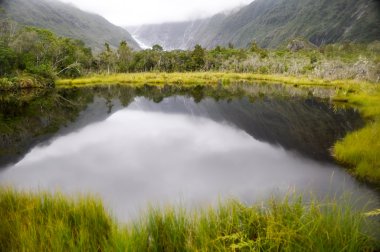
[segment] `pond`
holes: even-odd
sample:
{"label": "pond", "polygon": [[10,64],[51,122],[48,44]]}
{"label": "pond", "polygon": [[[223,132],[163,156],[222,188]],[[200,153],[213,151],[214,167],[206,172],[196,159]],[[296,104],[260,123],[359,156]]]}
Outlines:
{"label": "pond", "polygon": [[173,86],[157,87],[146,86],[137,88],[113,86],[105,87],[61,89],[18,94],[2,94],[1,102],[0,184],[22,189],[56,191],[73,194],[82,193],[99,195],[114,214],[121,220],[127,220],[136,216],[146,205],[181,204],[189,207],[207,205],[224,199],[237,198],[249,204],[273,195],[280,195],[295,191],[307,194],[312,193],[320,197],[339,195],[349,192],[364,202],[370,200],[378,204],[378,194],[365,185],[358,182],[333,161],[330,153],[333,143],[348,132],[363,127],[363,121],[356,110],[335,105],[320,97],[329,96],[329,90],[290,88],[280,85],[233,85],[227,88],[202,86],[183,88]]}

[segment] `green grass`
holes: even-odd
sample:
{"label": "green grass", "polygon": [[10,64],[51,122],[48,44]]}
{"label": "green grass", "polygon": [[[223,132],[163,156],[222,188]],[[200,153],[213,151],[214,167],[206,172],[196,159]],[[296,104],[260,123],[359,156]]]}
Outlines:
{"label": "green grass", "polygon": [[350,133],[344,138],[335,144],[333,152],[337,160],[348,165],[353,168],[352,173],[361,179],[378,184],[380,183],[380,85],[365,85],[363,84],[358,86],[352,86],[348,89],[352,91],[343,96],[348,100],[348,102],[357,106],[361,113],[367,121],[367,123],[365,127],[357,131]]}
{"label": "green grass", "polygon": [[29,193],[20,193],[10,190],[0,190],[0,251],[70,251],[74,250],[85,251],[96,251],[100,248],[108,245],[114,223],[110,217],[106,214],[100,201],[89,198],[82,198],[76,202],[61,195],[52,196],[48,194],[43,193],[36,195]]}
{"label": "green grass", "polygon": [[[58,194],[53,195],[44,193],[33,194],[6,189],[0,189],[0,251],[7,251],[254,251],[373,251],[380,249],[378,241],[374,238],[377,233],[373,222],[365,213],[352,210],[349,203],[339,203],[333,199],[324,201],[313,200],[307,204],[298,196],[278,200],[273,199],[253,206],[248,206],[237,201],[229,201],[214,208],[188,211],[181,207],[151,208],[136,221],[126,224],[117,223],[106,211],[101,202],[97,199],[85,197],[74,199]],[[375,210],[368,215],[378,214]]]}
{"label": "green grass", "polygon": [[358,131],[349,134],[342,140],[336,143],[334,149],[334,154],[336,158],[342,162],[354,167],[353,172],[355,175],[362,179],[376,183],[380,181],[380,122],[378,121],[373,123],[369,123],[366,127]]}

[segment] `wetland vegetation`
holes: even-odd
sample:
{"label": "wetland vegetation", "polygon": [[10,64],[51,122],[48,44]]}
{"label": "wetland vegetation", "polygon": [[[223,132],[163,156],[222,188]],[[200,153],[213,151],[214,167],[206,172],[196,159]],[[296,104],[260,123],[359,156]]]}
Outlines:
{"label": "wetland vegetation", "polygon": [[76,199],[58,194],[18,192],[4,188],[0,192],[0,246],[2,251],[18,251],[27,250],[50,251],[194,251],[204,250],[209,251],[323,251],[374,251],[380,248],[375,238],[377,226],[371,220],[373,213],[352,210],[349,203],[343,203],[333,199],[321,201],[312,200],[305,204],[300,196],[292,196],[281,199],[274,199],[258,204],[249,206],[237,201],[228,201],[220,204],[217,208],[213,207],[191,211],[181,207],[151,208],[142,215],[140,219],[126,225],[118,223],[105,209],[101,202],[96,198],[86,197]]}

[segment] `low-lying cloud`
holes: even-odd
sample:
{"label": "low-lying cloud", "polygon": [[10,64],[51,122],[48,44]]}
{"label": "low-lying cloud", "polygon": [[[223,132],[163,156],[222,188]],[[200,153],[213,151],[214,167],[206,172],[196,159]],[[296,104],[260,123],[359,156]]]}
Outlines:
{"label": "low-lying cloud", "polygon": [[60,0],[64,2],[71,3],[83,10],[99,14],[103,16],[111,22],[118,25],[125,26],[168,22],[175,21],[182,21],[210,16],[217,13],[238,7],[247,4],[254,0],[210,0],[206,1],[202,0],[194,0],[190,1],[180,0],[131,0],[127,1],[123,0],[99,0],[95,2],[92,0]]}

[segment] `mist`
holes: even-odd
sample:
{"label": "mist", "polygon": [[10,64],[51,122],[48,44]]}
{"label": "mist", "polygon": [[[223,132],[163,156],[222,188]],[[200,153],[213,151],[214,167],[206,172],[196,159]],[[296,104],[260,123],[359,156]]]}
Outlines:
{"label": "mist", "polygon": [[152,24],[168,22],[183,21],[194,19],[207,17],[217,13],[233,9],[248,4],[254,0],[239,0],[235,1],[225,0],[212,0],[208,1],[198,0],[187,1],[181,0],[163,0],[159,1],[151,0],[128,1],[118,0],[102,0],[96,1],[96,5],[93,0],[60,0],[63,2],[70,3],[83,10],[102,15],[111,22],[117,25],[124,26],[129,26],[145,24]]}

